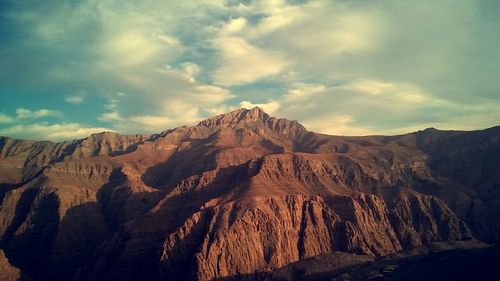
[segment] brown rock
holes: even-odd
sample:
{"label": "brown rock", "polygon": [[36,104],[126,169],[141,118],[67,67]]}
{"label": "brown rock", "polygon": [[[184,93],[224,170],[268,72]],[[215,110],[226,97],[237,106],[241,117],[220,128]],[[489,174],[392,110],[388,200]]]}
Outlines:
{"label": "brown rock", "polygon": [[456,216],[443,201],[433,196],[429,196],[412,193],[406,196],[401,196],[395,199],[394,208],[391,209],[391,220],[399,239],[405,248],[411,248],[438,241],[457,240],[472,239],[470,231],[465,223],[457,218]]}
{"label": "brown rock", "polygon": [[3,251],[4,250],[0,250],[0,281],[16,281],[20,279],[21,277],[21,271],[17,268],[10,264],[9,260],[6,257]]}
{"label": "brown rock", "polygon": [[403,249],[438,241],[469,239],[473,236],[493,242],[500,237],[499,194],[498,160],[500,132],[499,127],[477,132],[452,132],[428,130],[400,136],[341,137],[310,133],[299,122],[271,117],[257,107],[251,110],[242,109],[207,119],[192,127],[181,127],[150,136],[123,136],[112,133],[95,134],[85,139],[58,143],[26,141],[0,137],[0,248],[8,259],[22,271],[39,280],[146,280],[169,279],[206,280],[275,269],[306,258],[338,251],[375,256],[391,254]]}
{"label": "brown rock", "polygon": [[[188,276],[195,276],[200,280],[210,280],[214,278],[275,269],[304,258],[335,251],[345,251],[376,255],[383,255],[399,251],[401,247],[388,221],[384,203],[372,195],[364,195],[354,198],[340,196],[331,209],[320,197],[309,197],[301,195],[289,195],[284,197],[258,198],[247,201],[233,202],[197,212],[190,218],[175,232],[168,236],[163,244],[162,267],[165,278],[169,278],[176,265],[192,262],[193,270]],[[379,205],[373,210],[366,204]],[[334,208],[343,213],[341,217],[335,212]],[[179,273],[186,268],[174,270]],[[342,209],[347,203],[350,207]]]}

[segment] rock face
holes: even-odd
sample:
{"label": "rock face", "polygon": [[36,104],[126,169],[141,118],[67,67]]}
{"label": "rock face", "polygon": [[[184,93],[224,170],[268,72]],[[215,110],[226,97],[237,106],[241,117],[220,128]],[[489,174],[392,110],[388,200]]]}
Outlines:
{"label": "rock face", "polygon": [[0,265],[12,276],[22,274],[38,280],[209,280],[277,269],[303,259],[339,251],[369,256],[382,256],[438,241],[480,239],[491,243],[500,239],[499,175],[500,127],[471,132],[440,131],[431,129],[400,136],[345,137],[324,135],[310,132],[297,122],[271,117],[257,107],[251,110],[241,109],[202,121],[197,126],[176,128],[151,136],[123,136],[111,133],[95,134],[85,139],[58,143],[16,140],[0,137],[0,254]]}
{"label": "rock face", "polygon": [[[252,272],[256,269],[274,269],[304,258],[335,251],[343,251],[376,255],[383,255],[401,250],[401,246],[389,222],[384,203],[371,194],[354,197],[341,197],[330,207],[319,197],[311,197],[300,195],[288,195],[283,197],[256,198],[251,200],[233,202],[196,212],[176,231],[168,236],[164,242],[161,263],[164,279],[177,278],[172,276],[172,271],[202,280],[210,280],[220,276],[231,276],[236,274]],[[191,259],[193,263],[188,267],[177,267],[181,265],[186,265]],[[339,213],[334,212],[337,208]]]}
{"label": "rock face", "polygon": [[0,250],[0,268],[2,269],[0,272],[0,280],[5,281],[16,281],[20,279],[21,277],[21,271],[17,268],[11,265],[4,253],[3,250]]}
{"label": "rock face", "polygon": [[396,199],[393,207],[390,212],[391,223],[396,231],[399,240],[405,248],[410,248],[428,244],[434,241],[459,240],[467,240],[473,238],[466,224],[457,217],[443,201],[433,196],[413,194],[409,196],[403,196]]}

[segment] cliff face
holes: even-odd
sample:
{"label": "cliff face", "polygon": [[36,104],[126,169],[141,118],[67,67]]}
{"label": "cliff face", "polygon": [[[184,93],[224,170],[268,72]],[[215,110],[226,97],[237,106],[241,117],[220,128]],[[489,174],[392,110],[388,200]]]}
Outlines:
{"label": "cliff face", "polygon": [[[209,280],[222,276],[230,276],[243,273],[250,273],[256,270],[272,270],[301,259],[334,251],[344,251],[377,255],[382,255],[401,250],[401,246],[388,220],[385,207],[382,201],[371,195],[360,196],[355,198],[348,197],[340,198],[331,208],[319,197],[311,197],[300,195],[289,195],[282,197],[256,198],[252,200],[233,202],[196,212],[177,230],[168,236],[163,243],[163,248],[160,265],[165,279],[173,278],[172,271],[180,273],[188,272],[190,277],[196,276],[199,280]],[[341,211],[341,216],[334,211],[335,207]],[[189,268],[178,266],[190,264]],[[367,204],[373,204],[373,210]],[[345,205],[349,205],[346,211]]]}
{"label": "cliff face", "polygon": [[401,243],[404,248],[410,248],[428,244],[435,241],[458,240],[467,240],[473,237],[467,225],[456,216],[443,201],[433,196],[414,194],[407,196],[400,196],[394,200],[394,206],[390,211],[389,217]]}
{"label": "cliff face", "polygon": [[0,249],[5,253],[4,266],[13,272],[21,272],[37,280],[205,280],[275,269],[306,258],[335,251],[379,256],[437,241],[470,239],[474,237],[493,242],[500,234],[500,209],[495,196],[500,182],[497,172],[500,131],[496,128],[475,132],[446,132],[430,130],[394,137],[336,137],[309,132],[297,122],[271,117],[257,107],[251,110],[243,109],[208,119],[195,126],[178,128],[150,136],[123,136],[111,133],[96,134],[82,140],[58,143],[25,141],[0,138]]}

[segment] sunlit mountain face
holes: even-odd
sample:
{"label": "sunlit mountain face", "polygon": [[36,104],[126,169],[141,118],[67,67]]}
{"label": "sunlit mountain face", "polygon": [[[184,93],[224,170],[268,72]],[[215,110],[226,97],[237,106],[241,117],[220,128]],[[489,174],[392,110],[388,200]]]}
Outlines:
{"label": "sunlit mountain face", "polygon": [[32,281],[291,280],[500,280],[500,205],[500,70],[499,1],[417,1],[401,3],[390,1],[291,0],[113,1],[57,1],[3,0],[0,7],[0,280]]}

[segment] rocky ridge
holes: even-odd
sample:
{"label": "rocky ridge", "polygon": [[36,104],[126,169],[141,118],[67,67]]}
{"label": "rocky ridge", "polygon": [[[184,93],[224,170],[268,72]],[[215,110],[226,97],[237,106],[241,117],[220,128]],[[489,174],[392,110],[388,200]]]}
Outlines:
{"label": "rocky ridge", "polygon": [[497,240],[500,232],[499,209],[493,197],[500,183],[496,168],[500,163],[493,153],[499,151],[500,128],[496,127],[484,131],[458,132],[427,130],[400,136],[345,137],[324,135],[310,132],[297,122],[271,117],[257,107],[251,110],[241,109],[205,120],[194,126],[177,128],[150,136],[123,136],[111,133],[96,134],[85,139],[58,143],[15,140],[4,137],[0,138],[0,246],[12,267],[37,280],[208,280],[276,269],[306,258],[338,251],[373,256],[382,256],[438,241],[480,239],[490,242]]}

